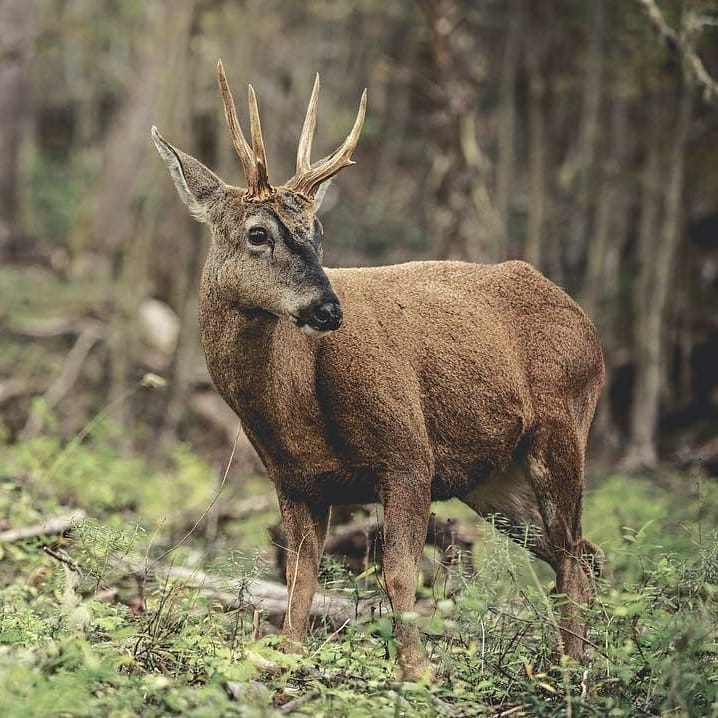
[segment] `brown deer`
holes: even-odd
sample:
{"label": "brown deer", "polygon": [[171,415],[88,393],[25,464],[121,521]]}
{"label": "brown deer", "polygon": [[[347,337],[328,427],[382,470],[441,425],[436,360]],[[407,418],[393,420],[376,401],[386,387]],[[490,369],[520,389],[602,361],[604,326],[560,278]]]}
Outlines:
{"label": "brown deer", "polygon": [[529,549],[555,569],[557,592],[562,595],[559,644],[565,654],[581,660],[587,627],[580,611],[593,595],[592,572],[599,570],[599,549],[582,537],[581,519],[586,439],[605,374],[596,328],[570,297],[524,261],[482,265],[453,261],[427,261],[372,268],[327,269],[321,265],[323,230],[316,214],[328,180],[351,162],[365,116],[366,89],[352,130],[337,151],[312,164],[310,158],[320,90],[317,76],[300,136],[295,175],[282,186],[271,186],[255,93],[249,85],[251,146],[240,129],[234,102],[220,61],[218,79],[231,139],[246,174],[247,187],[228,186],[197,160],[168,144],[153,126],[151,134],[180,195],[194,217],[210,225],[212,238],[200,285],[200,331],[208,368],[218,391],[236,413],[275,486],[287,536],[289,602],[283,628],[288,644],[300,644],[305,635],[332,505],[382,501],[385,519],[383,578],[393,610],[401,663],[407,675],[418,676],[430,670],[417,629],[401,619],[414,605],[418,562],[426,536],[431,501],[457,497],[482,516],[497,515],[510,535],[523,538],[531,525]]}

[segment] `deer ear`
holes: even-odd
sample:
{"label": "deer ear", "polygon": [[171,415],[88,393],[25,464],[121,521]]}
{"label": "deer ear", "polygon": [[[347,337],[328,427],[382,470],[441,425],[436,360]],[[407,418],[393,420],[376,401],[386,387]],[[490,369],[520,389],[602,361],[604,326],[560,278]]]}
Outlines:
{"label": "deer ear", "polygon": [[314,199],[314,211],[315,213],[319,210],[324,199],[327,191],[331,183],[331,178],[322,183],[318,188],[315,194]]}
{"label": "deer ear", "polygon": [[217,176],[200,162],[170,145],[160,134],[154,125],[151,130],[152,138],[160,155],[165,162],[182,201],[187,205],[192,216],[200,222],[207,222],[209,209],[212,203],[220,194],[225,185]]}

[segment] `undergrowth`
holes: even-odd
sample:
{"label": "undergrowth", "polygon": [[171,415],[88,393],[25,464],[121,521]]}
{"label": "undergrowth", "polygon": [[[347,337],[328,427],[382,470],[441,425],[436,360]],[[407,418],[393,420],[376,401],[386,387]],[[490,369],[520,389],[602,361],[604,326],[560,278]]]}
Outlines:
{"label": "undergrowth", "polygon": [[[225,520],[216,531],[200,519],[221,485],[216,472],[181,445],[161,469],[114,451],[111,429],[100,429],[69,448],[50,435],[5,448],[0,464],[0,520],[8,527],[27,526],[75,509],[88,513],[66,536],[0,542],[0,716],[262,716],[286,714],[314,716],[628,716],[657,715],[718,716],[718,537],[716,526],[718,487],[712,480],[683,475],[635,478],[618,475],[593,479],[586,501],[584,531],[606,551],[608,569],[589,614],[590,658],[583,667],[553,659],[557,614],[551,572],[485,522],[474,552],[475,575],[469,577],[456,571],[444,590],[422,589],[419,610],[405,618],[419,625],[438,676],[432,684],[399,681],[389,613],[373,568],[356,578],[328,559],[322,574],[325,587],[361,608],[359,617],[342,625],[319,622],[311,632],[304,657],[280,652],[274,616],[254,614],[247,606],[247,591],[257,577],[272,577],[266,528],[277,518],[271,509],[249,519]],[[225,485],[217,505],[227,507],[243,496],[272,488],[252,479],[240,485]],[[436,509],[469,520],[467,511],[452,502]],[[190,577],[200,570],[213,577],[212,591]],[[170,569],[185,568],[183,576],[171,575]]]}

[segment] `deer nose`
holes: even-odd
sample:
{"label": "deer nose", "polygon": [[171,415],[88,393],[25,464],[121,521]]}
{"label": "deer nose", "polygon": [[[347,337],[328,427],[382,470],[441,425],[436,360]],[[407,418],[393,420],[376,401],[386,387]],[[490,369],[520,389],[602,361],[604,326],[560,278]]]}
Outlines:
{"label": "deer nose", "polygon": [[335,300],[330,302],[326,302],[316,307],[312,310],[310,323],[314,328],[325,331],[330,331],[338,329],[341,325],[343,316],[342,310],[340,304]]}

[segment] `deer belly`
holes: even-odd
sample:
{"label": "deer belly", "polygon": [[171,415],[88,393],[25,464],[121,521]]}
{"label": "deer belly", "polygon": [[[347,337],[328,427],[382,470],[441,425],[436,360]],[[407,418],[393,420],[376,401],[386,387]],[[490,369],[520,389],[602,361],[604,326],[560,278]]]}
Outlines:
{"label": "deer belly", "polygon": [[469,466],[459,466],[452,463],[437,466],[437,471],[432,480],[431,489],[431,501],[441,501],[462,496],[489,481],[493,470],[493,464],[486,460],[480,460]]}
{"label": "deer belly", "polygon": [[355,472],[331,471],[319,474],[304,481],[296,481],[278,482],[281,486],[282,491],[291,498],[301,501],[314,501],[332,505],[342,505],[374,503],[380,501],[377,476],[371,473],[359,471]]}

